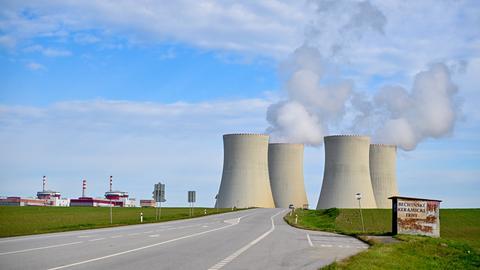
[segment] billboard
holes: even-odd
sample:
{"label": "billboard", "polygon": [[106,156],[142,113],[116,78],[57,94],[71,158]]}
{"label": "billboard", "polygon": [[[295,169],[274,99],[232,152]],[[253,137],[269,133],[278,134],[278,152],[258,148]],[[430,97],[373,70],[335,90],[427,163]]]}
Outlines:
{"label": "billboard", "polygon": [[436,200],[405,197],[395,196],[388,199],[392,199],[392,230],[393,234],[402,234],[425,235],[435,237],[440,237],[440,217],[439,219],[440,200]]}

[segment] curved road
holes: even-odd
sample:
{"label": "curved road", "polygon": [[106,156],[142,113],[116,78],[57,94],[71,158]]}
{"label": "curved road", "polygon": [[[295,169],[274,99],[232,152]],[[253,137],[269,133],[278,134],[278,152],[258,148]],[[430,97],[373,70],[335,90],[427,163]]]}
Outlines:
{"label": "curved road", "polygon": [[133,269],[137,270],[150,269],[316,269],[335,260],[348,257],[365,249],[369,246],[354,238],[330,233],[307,231],[294,228],[285,223],[282,218],[288,211],[283,209],[253,209],[186,220],[111,228],[8,238],[0,239],[0,269]]}

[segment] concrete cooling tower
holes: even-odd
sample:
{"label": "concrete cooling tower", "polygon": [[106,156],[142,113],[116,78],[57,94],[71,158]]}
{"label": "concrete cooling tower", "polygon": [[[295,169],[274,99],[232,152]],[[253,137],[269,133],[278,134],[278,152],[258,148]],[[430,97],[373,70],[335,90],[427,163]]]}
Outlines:
{"label": "concrete cooling tower", "polygon": [[274,208],[274,204],[270,185],[268,167],[268,146],[269,136],[257,134],[227,134],[223,136],[224,146],[224,161],[222,178],[217,199],[217,207],[224,208],[236,207],[238,208],[255,207]]}
{"label": "concrete cooling tower", "polygon": [[369,161],[369,154],[370,138],[365,136],[359,136],[340,135],[336,136],[328,136],[324,138],[325,156],[325,165],[323,182],[320,195],[316,209],[325,209],[334,207],[341,208],[358,208],[358,202],[355,196],[356,193],[361,193],[362,197],[361,202],[362,208],[376,208],[376,203],[370,178]]}
{"label": "concrete cooling tower", "polygon": [[375,144],[370,144],[370,173],[373,190],[376,202],[378,208],[391,208],[392,204],[388,197],[394,196],[398,195],[396,176],[396,155],[397,149],[395,145]]}
{"label": "concrete cooling tower", "polygon": [[304,144],[273,143],[269,144],[268,153],[268,168],[270,177],[270,181],[275,207],[280,208],[288,208],[291,203],[297,208],[300,208],[308,205],[304,184],[303,168]]}

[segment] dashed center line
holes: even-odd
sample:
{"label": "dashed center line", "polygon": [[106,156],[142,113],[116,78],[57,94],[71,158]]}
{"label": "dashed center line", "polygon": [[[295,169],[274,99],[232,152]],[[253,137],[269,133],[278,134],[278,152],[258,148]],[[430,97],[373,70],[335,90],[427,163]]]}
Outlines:
{"label": "dashed center line", "polygon": [[77,237],[80,238],[88,238],[93,237],[98,235],[81,235]]}
{"label": "dashed center line", "polygon": [[91,242],[98,241],[106,239],[107,238],[98,238],[89,240],[87,241]]}
{"label": "dashed center line", "polygon": [[31,251],[52,248],[65,246],[79,244],[84,242],[82,241],[77,241],[79,242],[74,242],[63,244],[54,245],[42,247],[26,249],[22,250],[6,252],[0,253],[0,255],[5,255],[19,253]]}

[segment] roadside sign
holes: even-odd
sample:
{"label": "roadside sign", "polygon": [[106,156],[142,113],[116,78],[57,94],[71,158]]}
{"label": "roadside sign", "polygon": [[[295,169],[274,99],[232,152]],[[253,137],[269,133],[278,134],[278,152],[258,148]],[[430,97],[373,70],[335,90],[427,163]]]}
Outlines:
{"label": "roadside sign", "polygon": [[195,203],[196,201],[196,192],[194,191],[188,191],[188,202],[191,203]]}
{"label": "roadside sign", "polygon": [[154,185],[154,190],[153,195],[154,199],[157,203],[160,202],[165,202],[165,184],[163,184],[159,182],[159,183]]}

